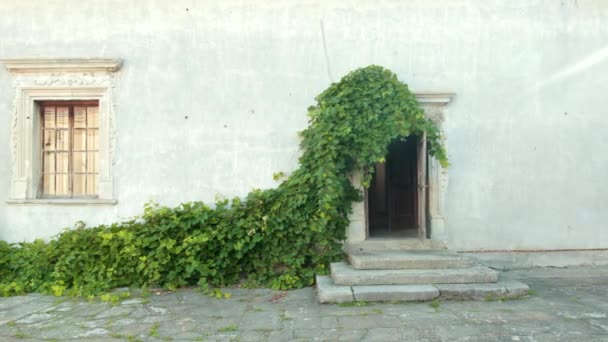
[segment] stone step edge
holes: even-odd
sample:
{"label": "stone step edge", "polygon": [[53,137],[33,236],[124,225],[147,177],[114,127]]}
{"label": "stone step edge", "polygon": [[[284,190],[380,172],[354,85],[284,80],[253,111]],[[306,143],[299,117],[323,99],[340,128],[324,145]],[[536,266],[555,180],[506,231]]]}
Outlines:
{"label": "stone step edge", "polygon": [[369,252],[365,253],[352,253],[348,255],[348,259],[351,266],[356,269],[366,270],[379,269],[433,269],[456,268],[464,268],[474,266],[473,260],[465,257],[438,252],[426,254],[411,253],[385,252]]}
{"label": "stone step edge", "polygon": [[521,298],[529,294],[529,286],[516,280],[507,280],[494,283],[448,284],[418,285],[368,285],[360,286],[336,285],[330,276],[322,276],[316,275],[316,282],[317,296],[320,303],[336,304],[343,303],[366,302],[422,302],[436,299],[445,300],[505,300]]}
{"label": "stone step edge", "polygon": [[354,286],[363,285],[403,285],[426,284],[442,284],[481,283],[494,283],[498,281],[498,276],[499,272],[484,266],[477,266],[465,268],[425,269],[402,269],[362,270],[356,269],[344,262],[337,262],[330,265],[331,276],[335,284],[340,285],[350,285]]}
{"label": "stone step edge", "polygon": [[423,239],[425,240],[415,239],[370,239],[362,241],[347,243],[346,248],[348,253],[355,252],[390,251],[413,250],[426,250],[430,249],[441,250],[446,250],[447,247],[445,243],[437,240]]}

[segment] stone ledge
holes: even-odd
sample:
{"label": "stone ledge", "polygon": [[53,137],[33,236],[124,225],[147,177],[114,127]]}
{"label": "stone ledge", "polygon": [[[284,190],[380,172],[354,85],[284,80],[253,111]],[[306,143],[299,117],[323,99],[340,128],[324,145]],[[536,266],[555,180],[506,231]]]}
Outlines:
{"label": "stone ledge", "polygon": [[21,58],[19,59],[6,59],[0,60],[10,72],[24,73],[39,72],[52,72],[56,71],[67,72],[88,72],[99,71],[114,72],[120,69],[122,65],[122,59],[94,58],[64,59],[30,58]]}
{"label": "stone ledge", "polygon": [[452,101],[456,94],[452,92],[442,92],[420,91],[414,91],[413,93],[419,103],[424,104],[447,104]]}

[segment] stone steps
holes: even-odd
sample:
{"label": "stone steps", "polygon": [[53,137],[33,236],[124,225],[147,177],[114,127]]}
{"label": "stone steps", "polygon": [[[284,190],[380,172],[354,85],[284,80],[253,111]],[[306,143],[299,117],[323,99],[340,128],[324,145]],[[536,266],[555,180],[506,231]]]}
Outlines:
{"label": "stone steps", "polygon": [[368,250],[349,251],[349,264],[345,262],[332,263],[330,267],[331,276],[317,276],[317,290],[319,303],[339,303],[359,301],[369,302],[386,301],[426,301],[436,299],[476,300],[487,299],[505,299],[525,296],[529,290],[528,285],[515,281],[499,281],[499,272],[484,266],[475,265],[471,260],[461,255],[440,249],[386,250],[378,251]]}
{"label": "stone steps", "polygon": [[498,281],[498,272],[486,267],[478,266],[463,268],[420,269],[384,269],[362,270],[356,269],[344,262],[331,263],[331,275],[335,284],[340,285],[401,285],[424,284],[433,284],[492,283]]}
{"label": "stone steps", "polygon": [[408,251],[388,251],[354,252],[349,255],[349,261],[353,268],[360,269],[433,269],[469,267],[473,264],[470,259],[457,254],[442,250],[410,250]]}

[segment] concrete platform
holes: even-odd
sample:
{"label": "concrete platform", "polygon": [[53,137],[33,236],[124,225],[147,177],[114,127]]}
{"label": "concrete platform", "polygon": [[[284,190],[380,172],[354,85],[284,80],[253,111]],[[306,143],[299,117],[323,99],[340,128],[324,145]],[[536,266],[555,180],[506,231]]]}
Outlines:
{"label": "concrete platform", "polygon": [[331,263],[331,275],[335,284],[340,285],[397,285],[426,284],[451,284],[455,283],[459,284],[472,283],[495,283],[498,279],[498,272],[486,267],[453,268],[437,269],[394,269],[372,270],[358,270],[349,265],[344,262]]}
{"label": "concrete platform", "polygon": [[411,250],[407,251],[377,251],[353,253],[349,254],[349,261],[353,268],[358,269],[411,269],[458,268],[469,267],[473,264],[470,259],[457,254],[443,250]]}

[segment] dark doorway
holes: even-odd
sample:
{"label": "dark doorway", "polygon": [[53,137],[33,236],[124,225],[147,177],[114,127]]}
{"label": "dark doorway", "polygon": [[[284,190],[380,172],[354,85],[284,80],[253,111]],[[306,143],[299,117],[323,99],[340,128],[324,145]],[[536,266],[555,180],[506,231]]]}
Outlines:
{"label": "dark doorway", "polygon": [[375,173],[368,191],[369,227],[369,236],[394,238],[416,237],[418,233],[418,211],[417,166],[418,137],[411,136],[404,140],[397,140],[390,144],[385,163],[376,164]]}

